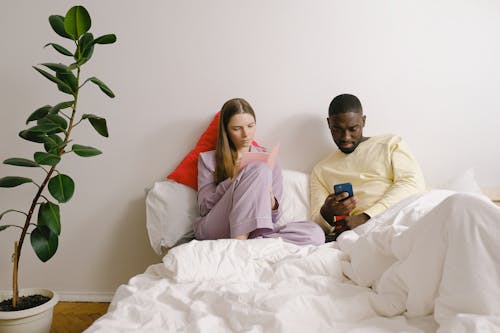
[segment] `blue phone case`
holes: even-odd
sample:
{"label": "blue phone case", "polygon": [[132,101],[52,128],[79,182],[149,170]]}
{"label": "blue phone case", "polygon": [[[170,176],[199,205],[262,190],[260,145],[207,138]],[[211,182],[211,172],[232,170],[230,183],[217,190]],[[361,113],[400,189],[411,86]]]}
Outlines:
{"label": "blue phone case", "polygon": [[335,194],[339,194],[344,192],[348,192],[350,198],[351,197],[353,196],[353,191],[352,184],[350,183],[343,183],[341,184],[335,184],[333,188]]}

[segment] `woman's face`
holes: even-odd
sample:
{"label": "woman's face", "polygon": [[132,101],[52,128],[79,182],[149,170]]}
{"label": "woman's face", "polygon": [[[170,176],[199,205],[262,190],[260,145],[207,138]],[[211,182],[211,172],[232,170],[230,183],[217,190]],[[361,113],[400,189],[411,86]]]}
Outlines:
{"label": "woman's face", "polygon": [[229,138],[234,145],[237,151],[249,151],[251,143],[254,139],[255,132],[256,128],[256,123],[254,118],[251,114],[247,113],[239,113],[232,116],[228,122],[226,130],[229,136]]}

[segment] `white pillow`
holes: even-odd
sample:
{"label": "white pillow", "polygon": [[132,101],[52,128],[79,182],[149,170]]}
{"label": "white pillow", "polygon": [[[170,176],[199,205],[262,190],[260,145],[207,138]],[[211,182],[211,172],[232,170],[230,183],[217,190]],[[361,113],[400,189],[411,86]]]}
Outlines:
{"label": "white pillow", "polygon": [[444,183],[437,188],[443,189],[450,190],[458,192],[463,192],[479,194],[483,194],[480,187],[476,181],[475,176],[474,169],[470,168],[453,177],[449,179]]}
{"label": "white pillow", "polygon": [[[199,213],[197,202],[197,192],[189,187],[171,180],[156,182],[148,192],[146,198],[146,225],[151,245],[157,254],[162,255],[170,248],[195,238],[192,226]],[[280,203],[283,214],[277,224],[282,225],[291,222],[308,220],[309,212],[309,176],[302,172],[287,170],[283,170],[283,197]]]}
{"label": "white pillow", "polygon": [[284,225],[291,222],[294,222],[310,220],[309,201],[309,175],[303,172],[288,170],[283,170],[283,195],[280,204],[283,214],[276,224],[280,225]]}
{"label": "white pillow", "polygon": [[199,212],[197,204],[197,192],[193,189],[180,183],[170,180],[156,182],[148,192],[146,198],[146,225],[151,245],[154,250],[157,254],[162,255],[170,248],[181,242],[185,239],[190,239],[194,238],[194,233],[192,227],[194,220],[199,216]]}

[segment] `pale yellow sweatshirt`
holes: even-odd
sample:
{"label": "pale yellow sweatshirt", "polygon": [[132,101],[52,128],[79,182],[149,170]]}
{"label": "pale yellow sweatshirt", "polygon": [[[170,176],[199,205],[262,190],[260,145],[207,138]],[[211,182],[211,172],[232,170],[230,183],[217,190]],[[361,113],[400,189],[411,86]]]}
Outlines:
{"label": "pale yellow sweatshirt", "polygon": [[349,182],[353,185],[354,194],[359,200],[356,208],[352,211],[351,215],[365,213],[372,217],[383,212],[390,206],[411,195],[425,190],[425,182],[420,166],[411,153],[408,146],[401,137],[392,135],[383,135],[370,138],[358,145],[354,152],[347,154],[337,150],[321,161],[315,166],[312,172],[310,182],[311,202],[311,211],[312,219],[322,227],[327,234],[333,229],[321,216],[320,210],[327,196],[332,193],[334,184]]}

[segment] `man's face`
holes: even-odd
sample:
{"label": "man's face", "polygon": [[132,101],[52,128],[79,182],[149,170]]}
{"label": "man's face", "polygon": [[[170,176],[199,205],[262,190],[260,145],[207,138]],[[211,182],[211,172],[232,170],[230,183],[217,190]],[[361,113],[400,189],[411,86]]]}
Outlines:
{"label": "man's face", "polygon": [[366,117],[362,113],[350,112],[336,114],[330,118],[327,118],[328,123],[334,142],[341,151],[346,154],[352,153],[363,139],[363,135],[362,131],[365,124]]}

